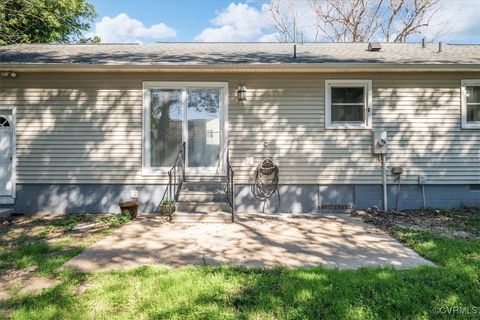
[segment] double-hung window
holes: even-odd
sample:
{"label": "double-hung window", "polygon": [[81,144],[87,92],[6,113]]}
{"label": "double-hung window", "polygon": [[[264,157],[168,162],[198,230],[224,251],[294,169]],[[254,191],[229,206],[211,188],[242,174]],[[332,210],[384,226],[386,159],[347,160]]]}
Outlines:
{"label": "double-hung window", "polygon": [[462,128],[469,129],[480,129],[480,79],[476,80],[463,80],[461,84],[461,110]]}
{"label": "double-hung window", "polygon": [[325,128],[330,129],[358,129],[371,128],[371,112],[372,90],[372,84],[371,80],[325,80]]}

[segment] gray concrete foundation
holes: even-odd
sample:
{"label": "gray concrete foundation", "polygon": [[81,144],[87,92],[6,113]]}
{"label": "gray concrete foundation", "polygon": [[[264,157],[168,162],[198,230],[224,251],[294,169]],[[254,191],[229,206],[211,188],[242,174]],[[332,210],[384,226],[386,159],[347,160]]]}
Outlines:
{"label": "gray concrete foundation", "polygon": [[255,199],[251,190],[251,185],[235,185],[235,196],[236,212],[240,212],[244,213],[251,212],[265,212],[302,213],[313,212],[317,209],[318,185],[281,185],[278,187],[278,191],[273,197],[266,201]]}
{"label": "gray concrete foundation", "polygon": [[[166,185],[152,185],[82,184],[76,185],[26,184],[17,186],[17,195],[14,212],[27,214],[38,213],[119,213],[118,201],[131,199],[132,191],[138,191],[141,212],[154,212],[162,198]],[[320,205],[350,205],[354,208],[363,209],[375,206],[383,208],[382,189],[381,184],[333,185],[280,185],[277,193],[270,199],[265,202],[254,198],[251,189],[251,185],[235,185],[235,204],[237,213],[257,212],[308,213],[317,212]],[[480,207],[480,190],[469,185],[425,185],[425,202],[427,208]],[[398,195],[398,209],[417,209],[423,206],[421,185],[401,185]],[[396,209],[397,185],[388,185],[389,209]]]}
{"label": "gray concrete foundation", "polygon": [[[281,185],[277,194],[265,203],[265,212],[271,212],[275,211],[289,213],[307,213],[316,212],[321,205],[340,205],[351,206],[357,209],[364,209],[374,207],[383,208],[382,185],[378,184],[353,184],[351,185]],[[480,207],[480,191],[467,185],[425,185],[425,206],[429,208],[441,208],[446,209],[460,207]],[[423,208],[423,200],[422,189],[420,185],[400,185],[398,196],[398,210]],[[263,212],[264,202],[253,197],[250,185],[236,185],[236,212]],[[397,205],[397,185],[388,185],[388,202],[389,209],[395,209]]]}
{"label": "gray concrete foundation", "polygon": [[[480,207],[480,192],[476,190],[472,190],[469,185],[425,185],[425,206],[428,208],[441,208],[445,209],[463,207]],[[382,185],[355,185],[355,206],[358,208],[367,208],[375,205],[382,209]],[[398,210],[409,209],[417,209],[423,207],[423,200],[422,189],[420,185],[400,185],[398,196]],[[390,209],[395,209],[396,205],[397,189],[397,185],[388,185],[388,204]]]}
{"label": "gray concrete foundation", "polygon": [[17,185],[17,197],[15,207],[15,212],[28,214],[37,213],[120,213],[118,201],[130,200],[132,195],[132,191],[138,191],[138,198],[141,204],[139,210],[142,212],[153,212],[156,208],[161,200],[166,187],[165,185],[129,185],[107,184],[98,185],[94,184],[62,185],[31,184],[27,185]]}

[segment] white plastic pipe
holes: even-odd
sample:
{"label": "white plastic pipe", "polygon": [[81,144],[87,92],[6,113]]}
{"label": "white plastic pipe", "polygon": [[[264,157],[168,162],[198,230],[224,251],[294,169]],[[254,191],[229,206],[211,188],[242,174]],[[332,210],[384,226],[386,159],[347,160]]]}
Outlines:
{"label": "white plastic pipe", "polygon": [[424,184],[421,185],[422,189],[422,193],[423,205],[423,209],[427,208],[426,207],[426,203],[425,192]]}
{"label": "white plastic pipe", "polygon": [[388,209],[387,188],[387,175],[386,162],[386,158],[385,154],[382,154],[381,156],[382,168],[383,196],[383,207],[384,211],[387,211]]}

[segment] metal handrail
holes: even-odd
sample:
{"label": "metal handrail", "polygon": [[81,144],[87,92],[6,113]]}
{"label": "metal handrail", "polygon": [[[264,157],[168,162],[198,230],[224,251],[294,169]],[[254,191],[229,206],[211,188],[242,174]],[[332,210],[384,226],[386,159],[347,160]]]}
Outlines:
{"label": "metal handrail", "polygon": [[162,198],[161,203],[162,203],[166,200],[170,200],[174,205],[178,200],[183,183],[185,180],[185,151],[186,145],[183,141],[172,168],[168,172],[169,182],[167,187]]}
{"label": "metal handrail", "polygon": [[226,159],[226,187],[225,189],[227,197],[228,202],[231,208],[232,220],[233,223],[235,218],[235,214],[234,187],[234,171],[230,163],[230,141],[227,142]]}

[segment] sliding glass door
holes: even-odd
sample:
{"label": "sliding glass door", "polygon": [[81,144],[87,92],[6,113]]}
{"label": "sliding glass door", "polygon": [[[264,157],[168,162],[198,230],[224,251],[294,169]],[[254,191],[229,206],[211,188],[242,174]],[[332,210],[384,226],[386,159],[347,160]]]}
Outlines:
{"label": "sliding glass door", "polygon": [[212,173],[216,171],[225,140],[225,106],[226,84],[212,83],[193,83],[183,86],[168,86],[164,83],[147,83],[148,102],[146,107],[148,115],[146,126],[148,130],[146,140],[145,157],[147,161],[147,167],[164,171],[173,165],[182,142],[186,142],[186,161],[187,173],[197,174]]}
{"label": "sliding glass door", "polygon": [[220,112],[220,99],[221,93],[219,88],[191,88],[187,90],[186,135],[187,137],[187,167],[201,169],[214,168],[217,166],[220,154],[220,146],[221,134],[220,129],[221,125]]}
{"label": "sliding glass door", "polygon": [[150,136],[150,162],[152,167],[167,167],[173,165],[178,150],[182,143],[183,139],[182,122],[183,124],[183,113],[182,90],[176,89],[151,89]]}

